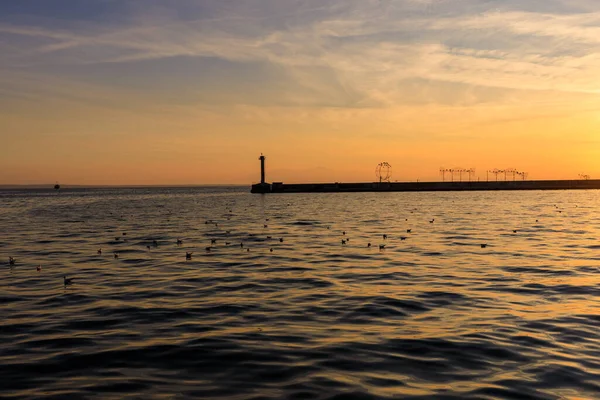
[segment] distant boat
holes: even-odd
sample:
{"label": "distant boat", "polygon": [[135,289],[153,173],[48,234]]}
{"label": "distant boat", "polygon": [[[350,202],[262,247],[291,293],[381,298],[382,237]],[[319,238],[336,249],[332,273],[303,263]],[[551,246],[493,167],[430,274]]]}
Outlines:
{"label": "distant boat", "polygon": [[60,186],[57,182],[54,186],[55,191],[56,190],[59,190],[60,188]]}

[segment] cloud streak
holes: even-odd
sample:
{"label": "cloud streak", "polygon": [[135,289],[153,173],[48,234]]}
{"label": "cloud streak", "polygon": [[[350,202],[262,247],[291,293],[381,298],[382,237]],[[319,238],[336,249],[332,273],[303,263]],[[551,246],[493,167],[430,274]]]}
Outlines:
{"label": "cloud streak", "polygon": [[[444,12],[444,2],[426,1],[377,2],[369,1],[343,7],[333,2],[317,9],[306,7],[307,2],[283,2],[299,8],[281,6],[273,13],[258,17],[262,9],[237,6],[242,2],[231,2],[232,6],[220,12],[225,14],[215,18],[184,20],[168,17],[158,19],[141,14],[127,24],[103,30],[101,23],[87,30],[75,31],[0,24],[0,34],[38,39],[41,43],[31,45],[23,52],[5,55],[9,66],[43,71],[46,65],[91,65],[107,63],[120,64],[182,57],[219,59],[238,64],[260,63],[281,68],[292,81],[300,81],[318,97],[326,85],[322,76],[336,77],[330,81],[341,95],[340,106],[392,106],[403,101],[402,83],[412,79],[459,83],[477,86],[524,90],[554,90],[571,92],[596,93],[600,92],[600,82],[597,77],[600,67],[600,13],[539,13],[514,10],[484,10],[476,14],[455,12],[452,16]],[[298,95],[298,105],[311,103]],[[468,10],[472,2],[464,1],[462,9]]]}

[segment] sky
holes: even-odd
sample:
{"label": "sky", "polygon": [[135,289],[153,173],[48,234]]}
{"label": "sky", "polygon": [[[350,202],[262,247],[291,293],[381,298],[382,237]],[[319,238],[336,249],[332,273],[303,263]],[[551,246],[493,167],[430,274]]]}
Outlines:
{"label": "sky", "polygon": [[440,168],[475,168],[477,179],[485,180],[487,170],[513,168],[528,173],[529,179],[577,179],[580,173],[600,178],[600,3],[596,0],[38,0],[0,1],[0,184],[30,184],[47,183],[103,185],[152,184],[250,184],[260,180],[258,156],[266,154],[267,181],[299,182],[374,181],[376,165],[385,161],[392,165],[392,181],[440,180]]}

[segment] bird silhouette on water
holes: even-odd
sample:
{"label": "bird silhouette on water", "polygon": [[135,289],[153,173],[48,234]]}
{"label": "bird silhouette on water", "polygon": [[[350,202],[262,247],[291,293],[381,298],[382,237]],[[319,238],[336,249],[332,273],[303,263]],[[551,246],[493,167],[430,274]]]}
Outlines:
{"label": "bird silhouette on water", "polygon": [[16,261],[17,260],[12,257],[9,257],[9,265],[15,265]]}
{"label": "bird silhouette on water", "polygon": [[42,269],[41,265],[38,265],[36,269],[39,273]]}
{"label": "bird silhouette on water", "polygon": [[270,252],[273,252],[273,248],[270,248]]}
{"label": "bird silhouette on water", "polygon": [[379,247],[380,251],[381,250],[385,249],[385,244],[380,244]]}
{"label": "bird silhouette on water", "polygon": [[408,238],[404,236],[401,236],[400,239],[402,241],[406,240]]}
{"label": "bird silhouette on water", "polygon": [[342,234],[345,235],[346,235],[346,231],[343,231]]}
{"label": "bird silhouette on water", "polygon": [[100,255],[102,254],[102,249],[101,248],[97,250],[97,254]]}
{"label": "bird silhouette on water", "polygon": [[183,244],[183,241],[180,239],[177,239],[176,243],[179,247],[180,246]]}
{"label": "bird silhouette on water", "polygon": [[432,223],[436,220],[434,219],[433,219],[428,222]]}
{"label": "bird silhouette on water", "polygon": [[384,234],[382,235],[384,240],[386,240],[388,236],[386,235],[388,234]]}
{"label": "bird silhouette on water", "polygon": [[243,241],[241,244],[240,242],[240,247],[243,248],[244,246]]}
{"label": "bird silhouette on water", "polygon": [[74,278],[67,278],[67,276],[65,276],[63,277],[64,281],[64,284],[65,286],[70,285],[73,283]]}
{"label": "bird silhouette on water", "polygon": [[480,245],[482,249],[483,248],[486,248],[487,246],[487,244],[485,243]]}
{"label": "bird silhouette on water", "polygon": [[114,259],[118,259],[118,257],[119,257],[117,252],[114,252]]}
{"label": "bird silhouette on water", "polygon": [[341,242],[342,245],[345,245],[346,244],[346,240],[342,239]]}
{"label": "bird silhouette on water", "polygon": [[158,247],[158,242],[155,240],[153,240],[153,245],[154,247]]}
{"label": "bird silhouette on water", "polygon": [[412,229],[407,229],[406,231],[407,233],[411,233]]}
{"label": "bird silhouette on water", "polygon": [[513,230],[513,233],[517,233],[517,230]]}
{"label": "bird silhouette on water", "polygon": [[211,239],[211,244],[216,244],[216,242],[217,240],[215,239]]}
{"label": "bird silhouette on water", "polygon": [[208,246],[207,248],[206,246],[206,251],[209,252],[211,251],[212,247]]}
{"label": "bird silhouette on water", "polygon": [[283,238],[280,238],[279,241],[281,243],[284,241]]}
{"label": "bird silhouette on water", "polygon": [[370,248],[371,247],[371,243],[368,243],[367,246],[368,247]]}
{"label": "bird silhouette on water", "polygon": [[186,260],[191,260],[192,258],[192,256],[193,252],[186,252]]}

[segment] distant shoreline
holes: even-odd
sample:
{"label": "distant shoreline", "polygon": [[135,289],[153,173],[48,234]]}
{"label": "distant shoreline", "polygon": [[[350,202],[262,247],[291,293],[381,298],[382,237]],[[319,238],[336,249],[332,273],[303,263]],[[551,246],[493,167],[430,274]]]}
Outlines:
{"label": "distant shoreline", "polygon": [[[207,187],[243,187],[247,188],[250,184],[194,184],[176,185],[170,184],[148,185],[81,185],[61,184],[60,190],[73,189],[91,189],[130,188],[184,188]],[[16,184],[0,184],[0,190],[23,189],[45,189],[53,191],[55,183],[51,184],[24,184],[20,185]]]}

